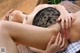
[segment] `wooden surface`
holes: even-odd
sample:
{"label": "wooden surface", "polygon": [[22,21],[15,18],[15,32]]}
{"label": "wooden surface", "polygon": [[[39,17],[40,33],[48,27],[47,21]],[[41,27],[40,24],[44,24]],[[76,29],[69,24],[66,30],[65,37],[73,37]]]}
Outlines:
{"label": "wooden surface", "polygon": [[78,6],[76,2],[76,4],[71,3],[73,2],[66,1],[64,1],[59,4],[63,5],[66,9],[66,11],[67,9],[69,13],[70,12],[74,13],[80,10],[80,6]]}
{"label": "wooden surface", "polygon": [[0,18],[1,18],[11,9],[15,9],[20,10],[28,14],[32,12],[36,5],[37,5],[41,3],[47,3],[47,0],[0,0]]}
{"label": "wooden surface", "polygon": [[79,7],[80,5],[80,0],[78,0],[75,2]]}
{"label": "wooden surface", "polygon": [[[20,10],[28,14],[32,12],[36,5],[37,5],[41,3],[47,3],[49,1],[47,0],[0,0],[0,18],[1,18],[11,9],[15,9]],[[75,3],[79,6],[80,6],[80,0],[79,0]]]}

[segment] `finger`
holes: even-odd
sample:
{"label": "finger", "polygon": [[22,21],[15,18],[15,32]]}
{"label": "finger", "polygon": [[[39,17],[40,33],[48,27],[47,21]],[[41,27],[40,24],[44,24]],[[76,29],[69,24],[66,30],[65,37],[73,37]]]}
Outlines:
{"label": "finger", "polygon": [[62,38],[60,33],[59,43],[58,41],[58,46],[60,46],[62,42]]}
{"label": "finger", "polygon": [[69,21],[68,23],[68,18],[66,18],[66,29],[68,29],[68,25]]}
{"label": "finger", "polygon": [[63,30],[64,28],[64,19],[62,19],[61,24]]}
{"label": "finger", "polygon": [[61,20],[61,17],[60,17],[56,20],[59,21]]}
{"label": "finger", "polygon": [[47,46],[50,46],[52,43],[54,39],[54,35],[50,40]]}
{"label": "finger", "polygon": [[72,21],[70,16],[69,19],[69,28],[71,25],[71,21]]}
{"label": "finger", "polygon": [[59,48],[58,43],[60,37],[60,33],[59,32],[54,43],[50,45],[53,47],[55,46],[57,48],[58,46]]}
{"label": "finger", "polygon": [[64,47],[65,43],[65,39],[64,37],[61,45],[60,48]]}
{"label": "finger", "polygon": [[59,39],[60,35],[60,33],[58,33],[58,34],[54,43],[54,44],[58,44]]}
{"label": "finger", "polygon": [[61,48],[59,49],[62,51],[66,48],[68,44],[67,43]]}
{"label": "finger", "polygon": [[71,18],[72,22],[75,20],[72,13],[71,14]]}

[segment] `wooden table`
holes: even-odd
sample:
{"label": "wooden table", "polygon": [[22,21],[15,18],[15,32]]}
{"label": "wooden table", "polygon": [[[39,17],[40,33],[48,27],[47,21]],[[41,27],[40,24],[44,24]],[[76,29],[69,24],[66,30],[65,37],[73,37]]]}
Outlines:
{"label": "wooden table", "polygon": [[13,8],[14,9],[20,10],[28,14],[31,13],[36,6],[37,5],[43,3],[47,3],[49,1],[47,0],[0,0],[0,18],[2,18],[9,10]]}

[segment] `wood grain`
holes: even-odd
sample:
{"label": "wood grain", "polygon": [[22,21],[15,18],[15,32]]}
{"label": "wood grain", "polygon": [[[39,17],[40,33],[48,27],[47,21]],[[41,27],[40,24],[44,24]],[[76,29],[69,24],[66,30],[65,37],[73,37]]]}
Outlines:
{"label": "wood grain", "polygon": [[47,0],[0,0],[0,18],[1,18],[11,9],[21,10],[22,11],[28,14],[32,12],[36,5],[40,4],[41,3],[47,3]]}

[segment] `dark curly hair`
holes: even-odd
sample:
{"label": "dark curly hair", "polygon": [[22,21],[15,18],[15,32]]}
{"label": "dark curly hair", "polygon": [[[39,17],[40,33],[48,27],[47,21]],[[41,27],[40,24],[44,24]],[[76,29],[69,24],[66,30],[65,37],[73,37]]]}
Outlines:
{"label": "dark curly hair", "polygon": [[60,15],[60,13],[57,9],[50,7],[46,7],[48,8],[45,8],[39,11],[35,16],[33,20],[33,23],[32,24],[36,26],[43,27],[47,27],[51,25],[56,23],[56,21]]}

